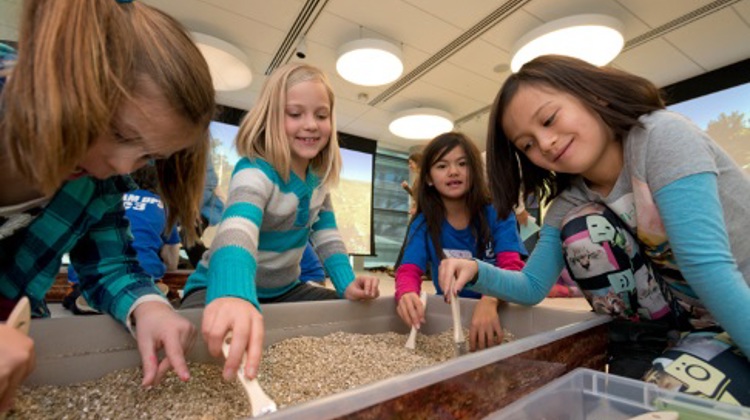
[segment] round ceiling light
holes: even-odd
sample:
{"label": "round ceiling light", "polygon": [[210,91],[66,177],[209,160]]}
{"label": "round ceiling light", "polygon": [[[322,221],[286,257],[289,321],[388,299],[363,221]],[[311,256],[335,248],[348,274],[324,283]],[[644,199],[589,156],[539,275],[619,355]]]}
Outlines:
{"label": "round ceiling light", "polygon": [[531,31],[519,39],[514,48],[511,63],[511,70],[515,73],[527,62],[541,55],[553,54],[569,56],[581,59],[598,66],[605,65],[614,59],[622,49],[625,41],[622,33],[623,23],[610,16],[594,14],[572,16],[549,22]]}
{"label": "round ceiling light", "polygon": [[336,65],[337,72],[346,80],[357,85],[368,86],[377,86],[387,84],[399,78],[403,71],[403,64],[401,60],[401,50],[393,44],[383,40],[367,38],[348,42],[339,49]]}
{"label": "round ceiling light", "polygon": [[206,60],[208,64],[214,87],[218,91],[229,91],[242,89],[250,85],[252,81],[252,72],[246,63],[247,61],[246,55],[238,48],[231,44],[222,40],[205,34],[193,32],[192,35],[194,41]]}
{"label": "round ceiling light", "polygon": [[452,116],[446,112],[441,110],[430,108],[417,108],[398,113],[396,117],[389,125],[389,129],[391,133],[397,136],[408,139],[430,139],[435,137],[440,134],[451,131],[454,126]]}

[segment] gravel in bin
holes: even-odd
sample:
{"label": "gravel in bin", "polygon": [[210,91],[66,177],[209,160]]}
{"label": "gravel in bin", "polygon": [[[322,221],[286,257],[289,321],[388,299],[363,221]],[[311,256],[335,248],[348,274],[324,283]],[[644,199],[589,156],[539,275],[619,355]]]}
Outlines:
{"label": "gravel in bin", "polygon": [[[405,349],[406,335],[391,332],[371,335],[338,332],[322,337],[296,337],[283,340],[265,349],[260,369],[259,380],[262,387],[280,408],[327,396],[369,383],[385,379],[436,364],[454,357],[453,334],[451,330],[432,336],[418,335],[416,350]],[[184,383],[171,372],[159,386],[147,390],[140,387],[142,376],[140,367],[113,372],[97,380],[66,386],[22,387],[17,396],[14,409],[9,412],[7,419],[212,419],[244,418],[249,416],[251,411],[244,392],[237,381],[226,382],[221,379],[221,366],[190,362],[191,379]],[[512,334],[506,330],[504,342],[513,340]]]}

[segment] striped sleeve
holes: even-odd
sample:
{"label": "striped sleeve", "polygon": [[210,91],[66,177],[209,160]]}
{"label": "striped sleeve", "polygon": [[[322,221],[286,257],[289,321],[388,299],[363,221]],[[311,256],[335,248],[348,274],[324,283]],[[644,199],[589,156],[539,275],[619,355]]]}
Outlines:
{"label": "striped sleeve", "polygon": [[331,200],[330,195],[326,194],[322,207],[315,222],[312,226],[312,230],[311,241],[327,272],[328,272],[332,282],[339,296],[342,297],[346,289],[356,277],[349,261],[348,254],[342,238],[337,228],[336,222]]}
{"label": "striped sleeve", "polygon": [[242,159],[237,165],[230,184],[227,205],[211,247],[211,255],[208,263],[207,296],[207,303],[219,297],[231,296],[245,299],[259,307],[255,281],[256,274],[259,234],[265,207],[274,191],[274,182],[262,168],[246,159]]}

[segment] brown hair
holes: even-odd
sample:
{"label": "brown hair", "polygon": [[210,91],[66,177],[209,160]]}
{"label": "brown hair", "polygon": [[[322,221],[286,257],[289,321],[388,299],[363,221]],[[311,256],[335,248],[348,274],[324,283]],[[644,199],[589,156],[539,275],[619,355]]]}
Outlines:
{"label": "brown hair", "polygon": [[11,168],[31,180],[46,194],[53,193],[82,158],[93,140],[101,134],[109,131],[114,114],[125,99],[132,98],[144,77],[153,81],[177,114],[206,129],[206,141],[191,146],[157,163],[163,198],[168,210],[170,227],[178,220],[183,226],[190,242],[196,237],[193,226],[198,217],[208,146],[207,127],[215,107],[214,92],[207,64],[181,24],[159,10],[139,2],[121,4],[113,0],[37,0],[24,2],[19,41],[18,61],[5,86],[0,105],[4,114],[0,123],[0,148],[11,162]]}
{"label": "brown hair", "polygon": [[276,69],[265,82],[257,102],[242,121],[236,140],[236,147],[239,154],[251,158],[259,157],[269,162],[285,181],[288,181],[291,168],[291,153],[285,129],[286,92],[294,85],[307,81],[318,81],[324,85],[330,101],[331,136],[327,145],[310,163],[312,170],[321,178],[321,183],[332,186],[338,183],[341,166],[341,159],[335,121],[334,94],[327,76],[319,68],[301,63],[290,63]]}
{"label": "brown hair", "polygon": [[158,195],[160,195],[158,181],[158,173],[156,167],[150,164],[148,164],[129,174],[133,180],[139,187],[139,189],[149,191]]}
{"label": "brown hair", "polygon": [[414,162],[415,165],[419,167],[421,164],[422,156],[423,156],[422,152],[418,151],[411,153],[408,157],[408,161]]}
{"label": "brown hair", "polygon": [[640,126],[638,118],[642,115],[665,107],[660,90],[647,79],[610,67],[598,67],[576,58],[553,55],[539,57],[525,64],[521,69],[506,80],[493,103],[490,117],[487,141],[487,168],[493,203],[500,217],[506,217],[518,203],[519,194],[523,185],[524,199],[531,193],[536,194],[541,203],[548,202],[569,186],[575,175],[551,172],[535,165],[511,143],[502,127],[503,114],[521,86],[532,86],[552,89],[572,95],[581,101],[586,108],[599,115],[607,126],[612,130],[616,138],[621,141],[634,126]]}
{"label": "brown hair", "polygon": [[422,152],[422,160],[418,176],[419,182],[417,189],[417,207],[414,218],[420,213],[424,214],[428,231],[438,256],[443,259],[443,251],[440,239],[440,235],[443,224],[447,216],[445,206],[442,198],[436,187],[427,185],[432,166],[454,149],[458,147],[462,148],[466,155],[469,181],[471,185],[465,197],[466,205],[469,210],[472,230],[477,240],[477,251],[479,256],[490,239],[490,231],[484,208],[489,202],[489,195],[484,173],[484,167],[479,150],[473,142],[464,134],[457,132],[449,132],[437,136],[426,145]]}

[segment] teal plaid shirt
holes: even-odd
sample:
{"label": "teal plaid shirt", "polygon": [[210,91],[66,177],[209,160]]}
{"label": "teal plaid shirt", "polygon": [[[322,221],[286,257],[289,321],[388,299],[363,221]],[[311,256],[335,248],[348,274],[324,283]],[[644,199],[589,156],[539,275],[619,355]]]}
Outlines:
{"label": "teal plaid shirt", "polygon": [[88,177],[65,183],[30,224],[0,241],[0,294],[7,299],[16,300],[25,295],[30,298],[35,316],[48,316],[49,312],[44,303],[45,294],[51,286],[60,268],[62,255],[69,251],[71,262],[79,274],[82,293],[92,306],[111,315],[124,324],[134,301],[145,295],[159,293],[150,277],[143,270],[137,261],[129,225],[122,202],[123,193],[136,189],[137,185],[128,177],[116,176],[103,181]]}

